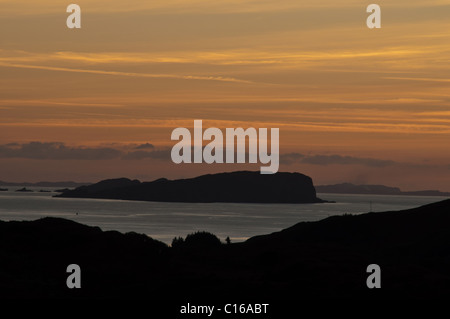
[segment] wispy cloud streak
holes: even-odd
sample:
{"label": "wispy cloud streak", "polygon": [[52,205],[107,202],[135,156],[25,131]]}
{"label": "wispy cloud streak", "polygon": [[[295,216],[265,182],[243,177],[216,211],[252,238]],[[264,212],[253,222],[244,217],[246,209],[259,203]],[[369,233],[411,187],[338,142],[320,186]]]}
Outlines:
{"label": "wispy cloud streak", "polygon": [[214,81],[228,82],[243,83],[252,83],[251,81],[243,80],[229,77],[211,76],[182,75],[166,74],[137,73],[133,72],[108,71],[104,70],[97,70],[81,69],[36,65],[20,64],[0,62],[0,66],[5,67],[19,68],[26,69],[33,69],[50,71],[67,72],[81,73],[94,74],[104,75],[121,76],[131,77],[152,78],[163,78],[172,79],[191,80]]}

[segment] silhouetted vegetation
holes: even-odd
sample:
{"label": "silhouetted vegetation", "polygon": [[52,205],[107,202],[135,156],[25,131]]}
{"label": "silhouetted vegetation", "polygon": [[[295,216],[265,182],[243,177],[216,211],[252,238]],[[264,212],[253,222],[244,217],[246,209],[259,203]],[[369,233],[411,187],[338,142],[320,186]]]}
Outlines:
{"label": "silhouetted vegetation", "polygon": [[173,248],[177,248],[181,247],[184,243],[184,239],[181,237],[174,237],[174,239],[172,241],[171,247]]}
{"label": "silhouetted vegetation", "polygon": [[209,248],[218,247],[222,244],[219,238],[215,235],[211,233],[203,231],[199,231],[194,233],[186,235],[186,240],[181,237],[175,237],[172,241],[172,247],[175,248],[187,247],[192,248]]}
{"label": "silhouetted vegetation", "polygon": [[192,247],[198,246],[203,247],[218,247],[222,244],[219,238],[213,234],[208,232],[202,231],[200,232],[196,232],[192,234],[187,235],[185,242],[186,245]]}

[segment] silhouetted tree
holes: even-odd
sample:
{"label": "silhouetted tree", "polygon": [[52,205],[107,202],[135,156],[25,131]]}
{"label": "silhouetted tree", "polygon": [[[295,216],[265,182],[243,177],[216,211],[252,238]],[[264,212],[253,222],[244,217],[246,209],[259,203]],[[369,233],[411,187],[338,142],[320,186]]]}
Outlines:
{"label": "silhouetted tree", "polygon": [[227,236],[226,241],[227,244],[230,244],[231,242],[230,238],[231,237]]}
{"label": "silhouetted tree", "polygon": [[191,234],[187,235],[187,236],[184,242],[186,246],[195,247],[217,247],[221,245],[222,244],[219,238],[213,234],[208,232],[198,232]]}
{"label": "silhouetted tree", "polygon": [[174,237],[172,241],[172,242],[171,246],[174,248],[182,246],[184,243],[184,239],[181,237]]}

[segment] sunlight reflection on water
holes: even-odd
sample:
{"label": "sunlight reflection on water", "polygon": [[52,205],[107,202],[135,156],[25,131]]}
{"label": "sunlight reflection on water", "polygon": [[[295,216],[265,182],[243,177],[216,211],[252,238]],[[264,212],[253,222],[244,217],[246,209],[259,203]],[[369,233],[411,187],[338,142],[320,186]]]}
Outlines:
{"label": "sunlight reflection on water", "polygon": [[128,232],[132,231],[146,234],[169,244],[175,236],[185,236],[190,233],[201,230],[208,231],[216,234],[223,242],[228,235],[233,242],[242,241],[252,236],[271,233],[291,226],[302,221],[315,221],[334,215],[341,215],[345,213],[357,214],[369,212],[372,201],[372,211],[378,212],[411,208],[445,199],[444,197],[405,196],[357,195],[325,194],[317,194],[320,198],[331,201],[336,201],[336,203],[315,204],[248,204],[226,203],[172,203],[82,199],[55,198],[50,197],[56,193],[18,193],[11,190],[7,192],[0,192],[0,219],[5,221],[14,220],[34,220],[49,216],[69,219],[92,226],[98,226],[105,230],[117,230],[123,232]]}

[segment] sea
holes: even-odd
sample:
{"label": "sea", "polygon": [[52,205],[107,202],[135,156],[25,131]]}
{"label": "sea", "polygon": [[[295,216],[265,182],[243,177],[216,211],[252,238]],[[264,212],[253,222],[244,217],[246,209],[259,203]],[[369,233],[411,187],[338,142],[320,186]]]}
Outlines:
{"label": "sea", "polygon": [[198,231],[205,231],[213,233],[223,241],[228,237],[234,242],[241,242],[253,236],[272,233],[305,221],[317,221],[334,215],[357,214],[371,212],[393,211],[412,208],[446,199],[448,197],[426,196],[379,195],[317,194],[319,198],[335,203],[297,204],[252,204],[230,203],[173,203],[93,199],[55,198],[54,188],[26,187],[34,192],[16,192],[20,187],[5,187],[9,191],[0,191],[0,221],[15,221],[35,220],[46,217],[58,217],[68,219],[91,226],[97,226],[104,230],[111,230],[142,233],[169,244],[174,237],[184,237],[188,234]]}

